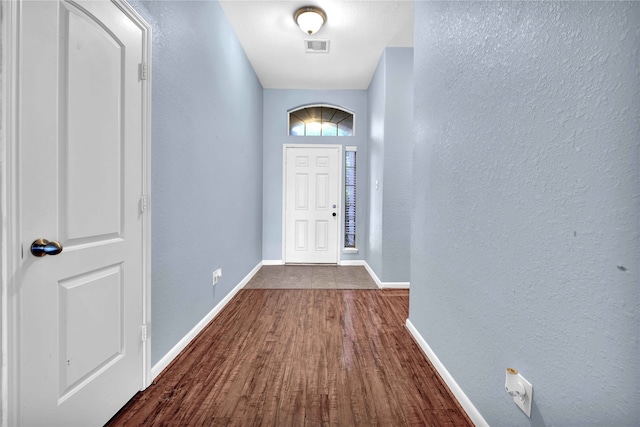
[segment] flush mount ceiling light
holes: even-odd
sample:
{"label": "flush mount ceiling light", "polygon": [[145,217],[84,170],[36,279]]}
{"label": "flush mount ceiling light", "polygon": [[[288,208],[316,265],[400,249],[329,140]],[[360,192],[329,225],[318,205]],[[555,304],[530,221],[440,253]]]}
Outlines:
{"label": "flush mount ceiling light", "polygon": [[316,33],[326,21],[326,14],[322,9],[311,6],[306,6],[297,10],[294,15],[294,20],[304,32],[310,35]]}

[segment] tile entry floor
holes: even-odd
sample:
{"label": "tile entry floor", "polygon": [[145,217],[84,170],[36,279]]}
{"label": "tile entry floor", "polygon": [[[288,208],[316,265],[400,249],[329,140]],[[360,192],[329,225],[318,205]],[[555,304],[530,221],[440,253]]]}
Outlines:
{"label": "tile entry floor", "polygon": [[335,266],[281,265],[276,266],[263,266],[249,282],[244,289],[379,289],[375,282],[363,266]]}

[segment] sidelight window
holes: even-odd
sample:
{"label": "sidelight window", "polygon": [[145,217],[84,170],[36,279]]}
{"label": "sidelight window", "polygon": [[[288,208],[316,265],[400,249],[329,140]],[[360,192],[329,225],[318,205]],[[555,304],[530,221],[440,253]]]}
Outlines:
{"label": "sidelight window", "polygon": [[356,154],[357,147],[346,146],[345,151],[345,193],[344,228],[344,248],[356,249]]}

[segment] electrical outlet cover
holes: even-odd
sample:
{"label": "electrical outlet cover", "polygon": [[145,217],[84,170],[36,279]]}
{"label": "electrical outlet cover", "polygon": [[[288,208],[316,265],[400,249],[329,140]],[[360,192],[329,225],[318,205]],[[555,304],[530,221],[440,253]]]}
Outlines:
{"label": "electrical outlet cover", "polygon": [[519,374],[518,375],[520,380],[524,386],[525,390],[525,394],[523,400],[516,396],[513,399],[517,406],[530,418],[531,416],[532,394],[532,384]]}

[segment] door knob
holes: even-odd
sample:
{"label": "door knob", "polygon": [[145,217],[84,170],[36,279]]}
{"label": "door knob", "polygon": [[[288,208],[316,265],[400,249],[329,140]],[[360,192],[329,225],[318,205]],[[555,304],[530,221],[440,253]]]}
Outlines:
{"label": "door knob", "polygon": [[335,212],[331,215],[335,217],[337,214]]}
{"label": "door knob", "polygon": [[63,248],[59,242],[55,241],[50,241],[41,238],[34,241],[31,246],[31,252],[34,256],[38,257],[42,257],[46,255],[56,255],[62,252]]}

